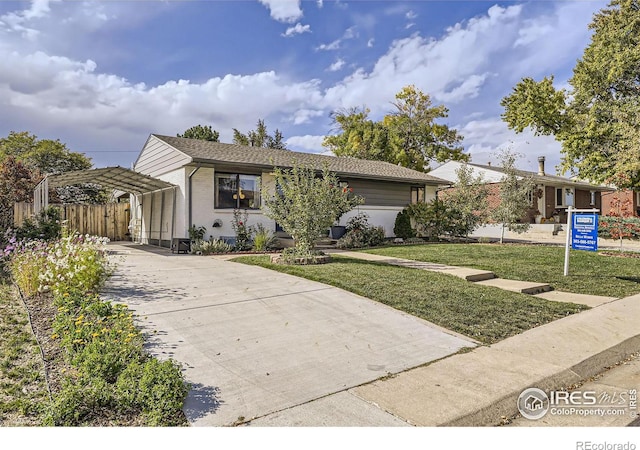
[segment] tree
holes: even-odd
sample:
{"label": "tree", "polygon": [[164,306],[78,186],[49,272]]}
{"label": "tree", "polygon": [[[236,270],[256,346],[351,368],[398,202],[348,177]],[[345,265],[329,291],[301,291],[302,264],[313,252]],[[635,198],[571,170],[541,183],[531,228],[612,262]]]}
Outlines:
{"label": "tree", "polygon": [[262,196],[265,200],[262,208],[266,216],[276,221],[294,240],[296,257],[309,258],[313,257],[312,249],[315,241],[320,238],[333,223],[341,216],[363,202],[362,198],[358,196],[353,196],[348,188],[340,186],[338,178],[326,168],[322,171],[321,176],[316,176],[316,171],[308,167],[295,166],[291,169],[274,168],[274,173],[277,192],[267,192],[267,186],[263,186]]}
{"label": "tree", "polygon": [[510,128],[520,132],[529,126],[536,134],[553,135],[562,145],[563,158],[561,164],[561,171],[575,170],[581,178],[596,182],[617,182],[619,187],[640,188],[640,165],[638,136],[640,131],[640,0],[612,0],[608,7],[598,12],[589,27],[594,31],[590,43],[574,68],[569,91],[557,90],[553,87],[553,77],[545,78],[538,84],[530,78],[524,78],[500,104],[506,109],[502,116]]}
{"label": "tree", "polygon": [[388,138],[388,129],[380,122],[374,122],[368,118],[370,110],[364,107],[338,110],[331,113],[331,117],[337,130],[342,130],[341,134],[330,135],[325,137],[322,144],[337,156],[349,156],[361,159],[388,161],[392,160]]}
{"label": "tree", "polygon": [[0,161],[9,156],[15,157],[17,161],[21,162],[31,169],[46,173],[54,174],[77,170],[84,170],[92,167],[91,159],[80,153],[70,151],[65,144],[57,140],[38,140],[37,136],[29,134],[28,132],[10,132],[9,136],[5,138],[0,138]]}
{"label": "tree", "polygon": [[501,232],[500,243],[503,243],[505,228],[518,233],[522,233],[528,230],[531,225],[526,221],[522,221],[531,206],[530,193],[535,189],[535,182],[531,176],[523,176],[518,174],[515,164],[518,155],[508,150],[504,150],[499,156],[500,164],[504,173],[499,186],[499,196],[500,202],[498,206],[492,211],[491,218],[502,225]]}
{"label": "tree", "polygon": [[233,143],[248,146],[287,150],[286,145],[284,142],[282,133],[277,128],[272,136],[269,135],[264,120],[259,119],[257,123],[256,130],[252,130],[245,134],[234,128],[233,131],[234,132]]}
{"label": "tree", "polygon": [[339,156],[351,156],[365,159],[380,160],[421,171],[428,171],[431,161],[444,162],[448,160],[467,160],[468,156],[463,153],[463,149],[460,145],[462,138],[455,130],[436,122],[448,116],[448,109],[442,105],[433,107],[430,96],[418,90],[414,85],[404,87],[396,96],[395,110],[378,123],[368,119],[369,112],[367,108],[339,111],[332,113],[334,124],[340,133],[336,135],[324,137],[323,145]]}
{"label": "tree", "polygon": [[[10,157],[21,163],[38,177],[42,174],[57,174],[71,171],[91,169],[92,165],[91,159],[83,154],[69,150],[66,145],[58,140],[40,139],[28,132],[12,132],[5,138],[0,138],[0,163]],[[106,192],[101,186],[91,183],[83,183],[78,185],[59,187],[52,194],[52,200],[64,203],[105,203],[109,197]]]}
{"label": "tree", "polygon": [[40,176],[31,170],[12,155],[4,158],[0,165],[0,230],[5,230],[13,227],[13,215],[14,203],[32,201],[34,188],[39,180]]}
{"label": "tree", "polygon": [[219,142],[219,132],[215,130],[212,130],[211,126],[201,126],[199,124],[188,129],[182,134],[177,134],[177,137],[203,140],[213,142]]}
{"label": "tree", "polygon": [[452,189],[444,192],[442,196],[442,200],[446,207],[450,211],[451,221],[451,233],[455,236],[467,236],[480,225],[486,222],[488,215],[488,189],[483,179],[482,174],[475,176],[473,174],[473,169],[466,164],[462,164],[456,171],[457,178]]}

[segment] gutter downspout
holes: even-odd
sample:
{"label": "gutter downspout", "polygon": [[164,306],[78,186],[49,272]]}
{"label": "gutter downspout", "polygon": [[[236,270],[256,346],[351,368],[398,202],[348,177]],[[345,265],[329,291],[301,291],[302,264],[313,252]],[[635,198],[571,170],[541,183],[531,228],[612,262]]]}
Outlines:
{"label": "gutter downspout", "polygon": [[188,176],[188,190],[189,194],[188,209],[188,229],[192,227],[192,191],[192,178],[195,174],[200,168],[201,166],[198,164],[191,172]]}

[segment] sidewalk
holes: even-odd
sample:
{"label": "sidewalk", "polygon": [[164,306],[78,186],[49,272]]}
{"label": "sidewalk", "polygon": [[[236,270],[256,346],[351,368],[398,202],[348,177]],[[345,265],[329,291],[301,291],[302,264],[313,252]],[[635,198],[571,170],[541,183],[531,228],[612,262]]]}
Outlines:
{"label": "sidewalk", "polygon": [[[468,353],[455,355],[429,365],[404,372],[393,378],[374,382],[352,390],[355,395],[414,425],[421,426],[483,426],[500,424],[503,420],[518,415],[517,399],[521,392],[530,387],[536,387],[546,391],[565,388],[598,374],[640,350],[640,331],[637,326],[640,319],[640,294],[600,306],[538,327],[490,346],[478,348]],[[640,381],[635,373],[635,383],[640,388]]]}

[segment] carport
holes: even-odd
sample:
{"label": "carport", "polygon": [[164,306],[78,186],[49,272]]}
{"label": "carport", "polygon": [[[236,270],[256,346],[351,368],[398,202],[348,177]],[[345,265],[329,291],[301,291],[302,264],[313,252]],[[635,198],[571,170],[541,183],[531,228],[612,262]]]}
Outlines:
{"label": "carport", "polygon": [[129,226],[134,242],[165,247],[170,247],[174,238],[177,186],[171,183],[118,166],[69,172],[58,174],[49,174],[34,188],[34,214],[49,206],[49,189],[85,183],[97,184],[106,188],[125,192],[131,194],[131,218]]}

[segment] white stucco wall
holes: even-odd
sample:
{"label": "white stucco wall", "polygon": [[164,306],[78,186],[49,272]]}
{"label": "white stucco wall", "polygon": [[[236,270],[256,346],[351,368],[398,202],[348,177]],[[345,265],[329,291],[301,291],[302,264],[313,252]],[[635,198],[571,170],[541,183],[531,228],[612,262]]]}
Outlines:
{"label": "white stucco wall", "polygon": [[[173,198],[173,189],[164,190],[164,203],[162,198],[163,192],[159,191],[138,196],[130,195],[131,211],[131,220],[130,227],[133,234],[138,226],[141,232],[134,239],[143,243],[149,243],[149,240],[159,240],[168,241],[173,237],[186,237],[186,224],[184,195],[185,189],[185,167],[155,177],[176,185],[175,220],[173,214],[174,203]],[[153,214],[150,212],[153,204]],[[172,226],[172,219],[175,221]]]}
{"label": "white stucco wall", "polygon": [[[192,225],[206,227],[205,238],[216,238],[235,235],[232,225],[233,209],[215,209],[215,194],[214,189],[215,169],[202,167],[192,175]],[[141,198],[144,208],[145,219],[142,223],[141,233],[143,242],[160,238],[160,230],[162,230],[162,240],[171,239],[171,210],[173,206],[172,191],[166,191],[164,209],[161,225],[160,218],[161,192],[153,195],[154,210],[152,223],[150,211],[152,194],[147,194]],[[188,200],[189,174],[196,168],[188,166],[167,173],[155,176],[177,186],[175,208],[176,206],[173,237],[188,238],[189,216],[189,204]],[[387,237],[394,237],[393,230],[397,214],[402,210],[404,206],[388,206],[362,205],[340,218],[340,224],[345,226],[349,218],[360,212],[368,214],[370,224],[377,226],[382,226]],[[261,210],[247,210],[249,226],[261,224],[270,231],[275,231],[275,222],[263,214]],[[261,184],[271,191],[274,186],[274,176],[267,172],[261,174]],[[436,197],[436,186],[426,186],[425,193],[427,202]],[[132,195],[132,227],[134,223],[134,210],[138,216],[140,210],[136,198]],[[213,227],[214,222],[218,220],[223,223],[220,227]]]}

